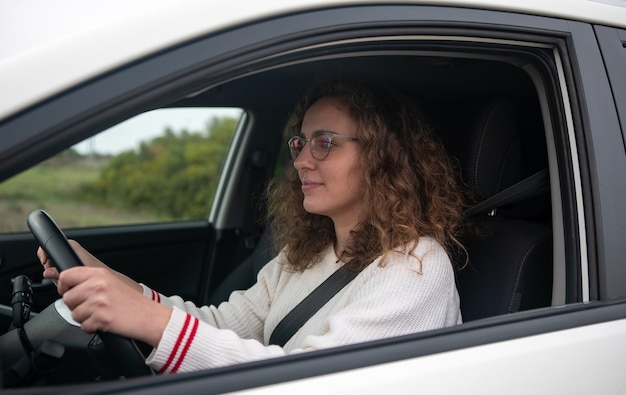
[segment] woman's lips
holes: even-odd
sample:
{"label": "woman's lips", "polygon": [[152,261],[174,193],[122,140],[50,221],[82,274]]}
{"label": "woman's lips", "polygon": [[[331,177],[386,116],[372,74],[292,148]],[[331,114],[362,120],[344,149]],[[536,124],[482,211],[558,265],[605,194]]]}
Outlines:
{"label": "woman's lips", "polygon": [[304,181],[303,180],[301,189],[304,191],[309,191],[314,189],[324,184],[320,182],[306,181]]}

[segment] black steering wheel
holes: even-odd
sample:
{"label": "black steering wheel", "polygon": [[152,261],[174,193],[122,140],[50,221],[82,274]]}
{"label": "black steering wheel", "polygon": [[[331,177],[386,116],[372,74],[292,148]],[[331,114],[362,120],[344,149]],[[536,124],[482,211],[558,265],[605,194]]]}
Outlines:
{"label": "black steering wheel", "polygon": [[[97,332],[84,347],[88,348],[87,353],[97,359],[100,364],[109,372],[109,376],[126,377],[132,377],[155,374],[145,363],[145,358],[133,340],[110,333]],[[77,255],[68,242],[67,238],[49,215],[44,210],[35,210],[28,216],[27,223],[32,233],[42,248],[60,272],[73,267],[83,265]],[[55,317],[59,316],[68,323],[68,327],[76,328],[77,324],[71,318],[71,312],[60,299],[30,321],[58,319],[48,317]],[[44,314],[47,310],[54,309],[56,314]],[[76,347],[75,343],[70,347]]]}

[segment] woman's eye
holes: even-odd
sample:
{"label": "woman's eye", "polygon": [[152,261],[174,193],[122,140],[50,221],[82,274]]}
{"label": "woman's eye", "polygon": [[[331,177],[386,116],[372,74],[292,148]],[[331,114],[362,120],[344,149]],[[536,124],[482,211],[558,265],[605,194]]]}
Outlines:
{"label": "woman's eye", "polygon": [[326,136],[319,136],[319,137],[315,139],[315,145],[321,148],[330,148],[332,144],[332,140],[330,137]]}

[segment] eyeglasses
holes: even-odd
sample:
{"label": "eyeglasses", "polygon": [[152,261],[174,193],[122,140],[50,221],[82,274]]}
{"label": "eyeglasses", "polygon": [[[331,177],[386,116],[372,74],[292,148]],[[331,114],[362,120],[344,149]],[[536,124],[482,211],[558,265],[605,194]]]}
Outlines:
{"label": "eyeglasses", "polygon": [[357,138],[337,134],[330,132],[317,132],[310,138],[306,138],[299,136],[294,136],[289,139],[288,144],[292,158],[295,160],[300,154],[307,142],[309,145],[310,151],[314,159],[323,160],[327,158],[332,147],[334,138],[341,138],[353,141],[357,141]]}

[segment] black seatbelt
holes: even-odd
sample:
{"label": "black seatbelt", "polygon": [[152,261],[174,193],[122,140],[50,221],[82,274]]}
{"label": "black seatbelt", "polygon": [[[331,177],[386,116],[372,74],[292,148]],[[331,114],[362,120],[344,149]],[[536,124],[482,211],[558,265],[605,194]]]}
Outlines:
{"label": "black seatbelt", "polygon": [[281,320],[272,333],[270,337],[269,343],[283,347],[287,342],[310,318],[314,314],[336,294],[360,273],[349,269],[347,265],[343,265],[324,281]]}
{"label": "black seatbelt", "polygon": [[490,212],[495,209],[506,205],[519,202],[539,195],[549,190],[549,174],[548,169],[544,169],[536,173],[501,191],[470,208],[465,212],[465,216],[469,217]]}

